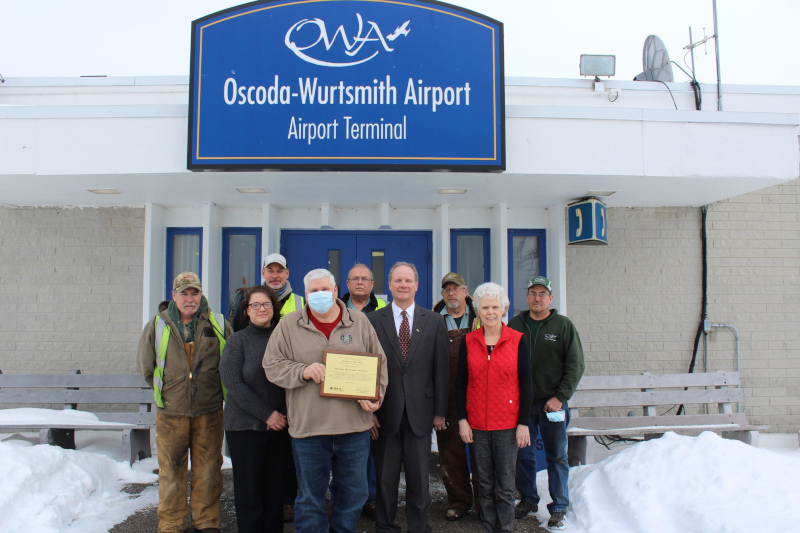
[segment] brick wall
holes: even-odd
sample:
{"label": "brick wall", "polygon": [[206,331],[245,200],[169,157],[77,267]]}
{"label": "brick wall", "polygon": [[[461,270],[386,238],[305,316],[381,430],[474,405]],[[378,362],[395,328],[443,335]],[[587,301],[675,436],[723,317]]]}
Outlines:
{"label": "brick wall", "polygon": [[[567,253],[568,313],[579,329],[586,352],[587,374],[686,372],[688,368],[701,312],[701,216],[699,208],[669,208],[627,209],[617,208],[608,210],[609,243],[607,247],[569,246]],[[770,424],[772,432],[796,432],[800,427],[800,202],[800,179],[789,183],[710,205],[707,219],[709,286],[708,318],[714,323],[731,324],[739,329],[742,379],[746,392],[745,410],[752,424]],[[736,366],[734,333],[716,327],[708,337],[708,370],[733,370]],[[696,369],[703,370],[702,338]]]}
{"label": "brick wall", "polygon": [[6,373],[35,372],[62,372],[75,369],[90,373],[135,371],[135,353],[141,330],[144,226],[144,209],[126,208],[0,208],[0,370]]}

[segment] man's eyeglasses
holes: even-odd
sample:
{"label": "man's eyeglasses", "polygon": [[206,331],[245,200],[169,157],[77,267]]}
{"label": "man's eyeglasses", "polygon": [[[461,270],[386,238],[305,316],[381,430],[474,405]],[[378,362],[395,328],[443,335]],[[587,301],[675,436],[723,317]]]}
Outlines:
{"label": "man's eyeglasses", "polygon": [[348,281],[355,282],[360,282],[367,283],[373,281],[372,278],[364,277],[351,277],[353,278],[348,278],[347,282]]}
{"label": "man's eyeglasses", "polygon": [[455,294],[463,290],[464,289],[463,285],[455,288],[443,288],[442,290],[442,294]]}
{"label": "man's eyeglasses", "polygon": [[257,302],[248,305],[252,310],[257,311],[262,307],[266,310],[271,309],[273,308],[273,304],[270,302],[265,302],[261,303]]}
{"label": "man's eyeglasses", "polygon": [[541,292],[534,292],[532,291],[527,293],[527,297],[532,298],[537,298],[542,299],[546,298],[549,294],[549,293],[545,291]]}

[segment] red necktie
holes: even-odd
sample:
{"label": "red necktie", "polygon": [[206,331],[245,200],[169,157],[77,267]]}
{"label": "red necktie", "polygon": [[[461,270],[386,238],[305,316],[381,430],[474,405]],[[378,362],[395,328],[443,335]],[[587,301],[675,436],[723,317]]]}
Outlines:
{"label": "red necktie", "polygon": [[402,320],[399,331],[399,342],[404,361],[406,363],[410,344],[410,330],[408,318],[406,311],[405,310],[401,312],[402,316]]}

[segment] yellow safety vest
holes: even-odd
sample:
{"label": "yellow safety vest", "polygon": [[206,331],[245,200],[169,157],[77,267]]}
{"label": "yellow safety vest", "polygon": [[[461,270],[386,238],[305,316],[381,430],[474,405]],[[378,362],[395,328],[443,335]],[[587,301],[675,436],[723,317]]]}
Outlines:
{"label": "yellow safety vest", "polygon": [[377,302],[376,310],[378,310],[388,305],[387,302],[379,298],[376,298]]}
{"label": "yellow safety vest", "polygon": [[[302,296],[298,296],[293,292],[284,302],[280,312],[281,317],[300,308],[304,307],[304,300]],[[299,307],[296,303],[299,298]]]}
{"label": "yellow safety vest", "polygon": [[[153,385],[155,402],[158,407],[164,408],[162,396],[164,370],[169,338],[171,330],[170,326],[158,315],[155,316],[155,323],[156,361],[157,365],[154,371],[153,378]],[[219,341],[220,353],[220,358],[224,349],[226,342],[224,335],[224,329],[219,325],[225,323],[224,318],[220,313],[217,318],[213,312],[209,312],[209,320]],[[227,399],[227,390],[222,382],[223,401]]]}

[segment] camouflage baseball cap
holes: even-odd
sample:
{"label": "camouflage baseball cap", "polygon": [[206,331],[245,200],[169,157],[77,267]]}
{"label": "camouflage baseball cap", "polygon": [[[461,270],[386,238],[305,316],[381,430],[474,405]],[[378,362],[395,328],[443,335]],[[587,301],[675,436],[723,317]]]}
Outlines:
{"label": "camouflage baseball cap", "polygon": [[459,286],[466,286],[465,280],[460,274],[453,272],[449,272],[443,277],[441,285],[443,289],[447,283],[454,283]]}
{"label": "camouflage baseball cap", "polygon": [[176,277],[173,282],[173,291],[182,293],[184,291],[188,288],[194,288],[202,293],[202,286],[199,278],[194,272],[183,272]]}
{"label": "camouflage baseball cap", "polygon": [[547,277],[541,276],[536,276],[529,281],[528,288],[529,288],[535,285],[540,285],[546,288],[550,292],[552,293],[551,282]]}

